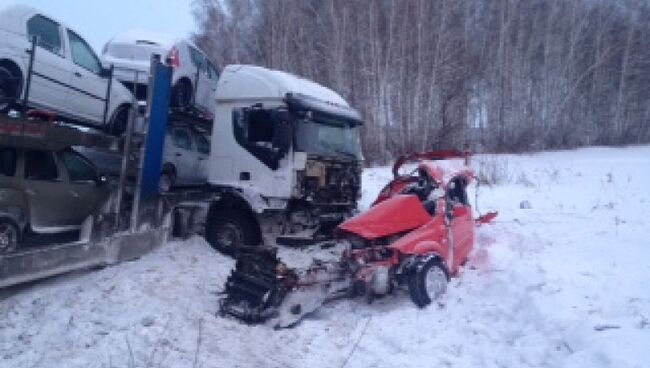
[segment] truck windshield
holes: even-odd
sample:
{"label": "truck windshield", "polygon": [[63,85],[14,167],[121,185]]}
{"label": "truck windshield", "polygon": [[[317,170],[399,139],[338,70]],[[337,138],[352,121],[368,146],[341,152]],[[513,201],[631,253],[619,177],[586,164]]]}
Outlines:
{"label": "truck windshield", "polygon": [[347,159],[358,160],[362,160],[362,157],[358,126],[352,126],[348,124],[332,124],[310,119],[305,119],[298,122],[295,129],[295,144],[298,151],[326,156],[334,156]]}

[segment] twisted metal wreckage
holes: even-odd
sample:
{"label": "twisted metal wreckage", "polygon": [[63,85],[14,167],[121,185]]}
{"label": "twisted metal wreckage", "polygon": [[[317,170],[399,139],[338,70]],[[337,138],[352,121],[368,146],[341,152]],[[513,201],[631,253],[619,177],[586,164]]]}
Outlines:
{"label": "twisted metal wreckage", "polygon": [[[339,247],[343,249],[337,261],[314,260],[307,269],[293,269],[279,259],[275,248],[263,247],[245,247],[239,251],[235,267],[226,282],[223,299],[219,302],[221,315],[230,315],[251,324],[265,322],[277,328],[292,327],[304,317],[328,301],[346,297],[364,296],[370,302],[376,297],[386,295],[401,287],[407,289],[413,302],[419,307],[424,307],[444,293],[450,277],[457,275],[461,266],[466,262],[474,244],[476,227],[490,222],[498,215],[494,211],[474,219],[465,188],[477,177],[469,166],[470,154],[456,151],[432,151],[399,157],[393,168],[394,179],[384,187],[370,209],[340,224],[335,231],[335,240],[320,245],[324,247]],[[416,164],[416,169],[402,176],[399,170],[407,163]]]}

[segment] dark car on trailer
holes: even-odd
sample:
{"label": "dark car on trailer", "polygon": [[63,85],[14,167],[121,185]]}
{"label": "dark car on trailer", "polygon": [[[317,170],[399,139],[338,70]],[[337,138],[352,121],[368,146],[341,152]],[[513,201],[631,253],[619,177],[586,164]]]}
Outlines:
{"label": "dark car on trailer", "polygon": [[104,178],[100,176],[94,166],[84,157],[70,148],[59,150],[0,146],[0,254],[12,251],[22,244],[28,234],[54,234],[70,231],[79,230],[88,216],[96,212],[106,203],[111,191]]}

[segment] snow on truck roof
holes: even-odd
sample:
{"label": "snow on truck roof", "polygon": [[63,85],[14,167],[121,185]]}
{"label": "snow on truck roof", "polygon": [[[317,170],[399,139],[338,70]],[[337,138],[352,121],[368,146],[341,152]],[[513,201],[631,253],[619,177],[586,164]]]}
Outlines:
{"label": "snow on truck roof", "polygon": [[348,103],[336,92],[317,83],[286,72],[249,65],[230,65],[225,67],[220,76],[217,92],[217,101],[247,99],[284,99],[288,94],[305,95],[325,102],[343,107],[349,108]]}

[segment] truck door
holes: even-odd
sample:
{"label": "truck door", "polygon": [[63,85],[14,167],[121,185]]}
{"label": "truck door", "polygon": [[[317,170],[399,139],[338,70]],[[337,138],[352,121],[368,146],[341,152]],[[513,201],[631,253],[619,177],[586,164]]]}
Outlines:
{"label": "truck door", "polygon": [[70,105],[73,106],[78,115],[95,122],[101,122],[103,117],[108,80],[104,78],[100,77],[101,69],[101,64],[98,58],[92,49],[82,38],[72,31],[67,30],[67,34],[70,47],[70,61],[72,73],[71,82],[72,89],[70,91],[69,97]]}
{"label": "truck door", "polygon": [[74,209],[71,201],[73,196],[58,167],[54,153],[50,151],[40,150],[24,150],[24,157],[23,186],[28,200],[29,212],[29,223],[36,232],[56,232],[72,226],[70,214]]}
{"label": "truck door", "polygon": [[66,112],[70,112],[69,108],[64,105],[69,91],[69,85],[72,74],[70,67],[65,58],[65,50],[62,33],[62,29],[59,24],[41,15],[35,15],[27,21],[27,32],[29,39],[37,36],[37,47],[34,60],[32,79],[30,90],[29,101],[45,108]]}

